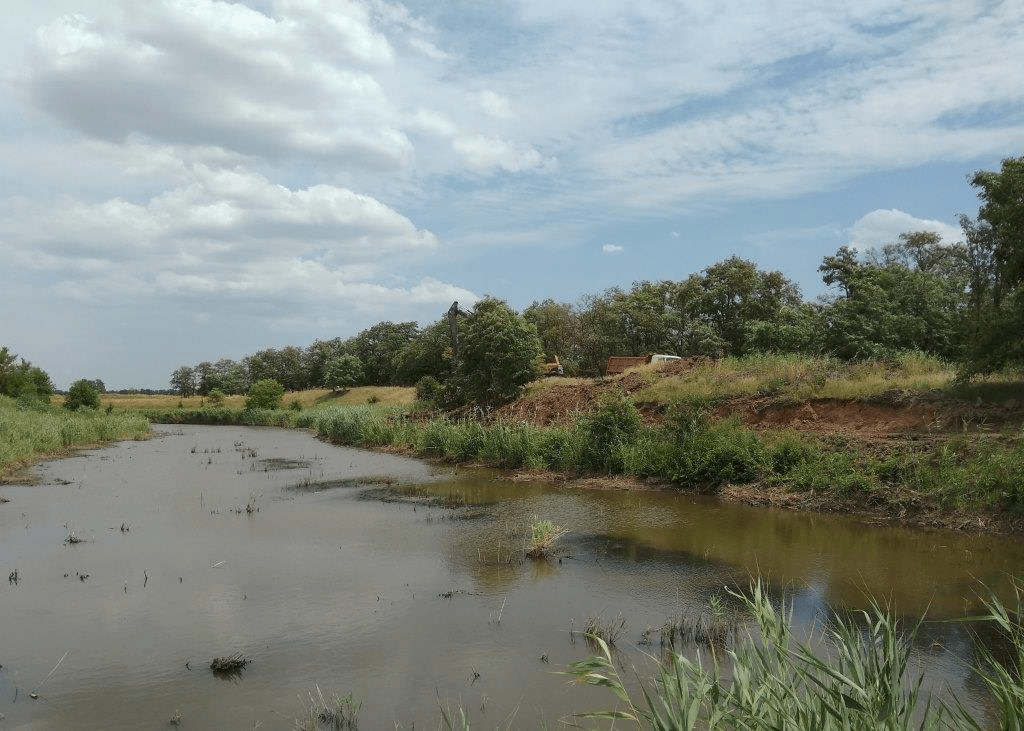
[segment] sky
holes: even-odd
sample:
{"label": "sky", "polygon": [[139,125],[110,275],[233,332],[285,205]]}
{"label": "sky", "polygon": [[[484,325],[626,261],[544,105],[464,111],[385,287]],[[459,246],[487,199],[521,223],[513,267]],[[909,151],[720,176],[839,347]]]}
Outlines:
{"label": "sky", "polygon": [[680,280],[734,254],[788,275],[810,300],[826,292],[816,267],[842,245],[875,248],[907,231],[934,230],[950,243],[960,240],[959,214],[975,215],[979,204],[968,176],[1024,153],[1024,4],[1017,0],[744,0],[630,0],[247,0],[5,0],[0,37],[0,343],[48,372],[59,389],[79,378],[101,378],[108,388],[165,388],[176,367],[353,334],[382,320],[436,322],[456,299],[465,308],[489,294],[520,310],[545,297],[565,302],[644,280]]}

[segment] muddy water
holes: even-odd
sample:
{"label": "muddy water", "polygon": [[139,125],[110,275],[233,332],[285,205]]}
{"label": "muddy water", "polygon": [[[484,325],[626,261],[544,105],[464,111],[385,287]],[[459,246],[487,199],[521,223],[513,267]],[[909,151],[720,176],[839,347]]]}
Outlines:
{"label": "muddy water", "polygon": [[[949,686],[977,710],[987,702],[968,669],[976,651],[962,624],[943,621],[976,610],[979,581],[1005,590],[1006,576],[1024,566],[1020,541],[869,526],[853,520],[749,509],[676,495],[572,491],[539,484],[510,483],[493,474],[430,467],[421,462],[329,446],[302,432],[230,427],[174,427],[149,442],[131,442],[39,466],[40,485],[0,487],[0,571],[19,575],[0,587],[0,729],[162,729],[180,711],[182,728],[290,728],[307,710],[311,691],[361,698],[360,728],[437,728],[441,705],[466,708],[475,727],[555,728],[573,712],[609,706],[612,698],[552,674],[588,651],[574,635],[591,616],[627,621],[619,642],[624,663],[648,668],[644,652],[658,652],[658,629],[670,616],[698,617],[713,596],[759,572],[789,592],[797,619],[811,622],[833,608],[863,608],[868,594],[886,597],[901,613],[929,613],[914,659],[935,686]],[[570,527],[559,559],[539,563],[523,559],[524,528],[537,516]],[[253,661],[235,678],[219,678],[208,670],[211,659],[237,652]],[[649,627],[653,646],[638,646]]]}

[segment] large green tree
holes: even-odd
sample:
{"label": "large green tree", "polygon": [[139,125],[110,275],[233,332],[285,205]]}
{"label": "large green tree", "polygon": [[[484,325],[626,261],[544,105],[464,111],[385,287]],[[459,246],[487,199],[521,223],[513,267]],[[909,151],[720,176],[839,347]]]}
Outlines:
{"label": "large green tree", "polygon": [[405,347],[417,337],[419,331],[415,322],[394,323],[385,321],[364,330],[350,341],[351,353],[358,358],[363,367],[363,382],[367,385],[394,385],[400,382],[400,354]]}
{"label": "large green tree", "polygon": [[968,350],[962,374],[966,376],[995,370],[1006,365],[1024,363],[1024,275],[1024,157],[1004,159],[999,171],[978,171],[971,180],[981,202],[976,221],[963,216],[961,220],[967,242],[969,257],[971,307],[967,340]]}
{"label": "large green tree", "polygon": [[541,345],[535,326],[514,311],[503,301],[488,297],[476,303],[470,317],[460,324],[460,344],[454,384],[459,395],[466,401],[485,406],[496,406],[517,398],[527,383],[536,378],[542,355]]}
{"label": "large green tree", "polygon": [[835,255],[825,258],[819,268],[824,282],[838,290],[836,295],[826,301],[819,313],[822,349],[846,359],[861,359],[885,357],[899,351],[918,350],[949,359],[957,359],[962,355],[969,275],[966,264],[966,248],[960,244],[946,244],[933,232],[902,233],[898,241],[860,255],[849,247],[842,247]]}

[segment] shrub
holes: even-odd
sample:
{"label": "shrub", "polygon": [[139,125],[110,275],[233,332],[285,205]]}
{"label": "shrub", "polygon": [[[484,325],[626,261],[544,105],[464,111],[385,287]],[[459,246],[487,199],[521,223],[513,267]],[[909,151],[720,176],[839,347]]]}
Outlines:
{"label": "shrub", "polygon": [[64,403],[64,408],[74,411],[82,407],[91,408],[99,408],[100,403],[99,396],[99,392],[93,383],[85,379],[81,379],[72,384],[70,388],[66,399]]}
{"label": "shrub", "polygon": [[602,399],[598,408],[591,416],[584,418],[580,426],[583,433],[583,445],[580,459],[582,468],[608,472],[622,472],[624,465],[621,449],[635,439],[641,428],[640,416],[633,401],[621,394],[613,394]]}
{"label": "shrub", "polygon": [[245,404],[245,409],[265,409],[270,410],[277,409],[280,405],[281,399],[284,393],[284,388],[277,380],[267,378],[256,381],[249,390]]}
{"label": "shrub", "polygon": [[224,391],[218,388],[213,388],[207,395],[207,399],[212,407],[222,407],[226,398]]}
{"label": "shrub", "polygon": [[429,375],[424,375],[416,384],[416,396],[418,400],[426,404],[433,405],[437,405],[441,403],[444,395],[445,387],[439,380],[434,377]]}

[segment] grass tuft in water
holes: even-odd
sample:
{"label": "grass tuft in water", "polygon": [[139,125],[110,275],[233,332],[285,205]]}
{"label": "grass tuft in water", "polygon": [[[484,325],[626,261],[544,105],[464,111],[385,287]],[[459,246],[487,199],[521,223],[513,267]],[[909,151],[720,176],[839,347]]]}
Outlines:
{"label": "grass tuft in water", "polygon": [[544,558],[550,556],[558,539],[565,535],[568,531],[561,526],[555,524],[548,520],[537,520],[530,525],[531,534],[525,555],[531,558]]}
{"label": "grass tuft in water", "polygon": [[358,728],[358,718],[362,705],[361,701],[352,694],[341,696],[336,694],[329,698],[325,697],[317,684],[314,692],[309,692],[309,704],[303,718],[295,721],[295,728],[299,731],[320,731],[325,728],[334,731]]}

